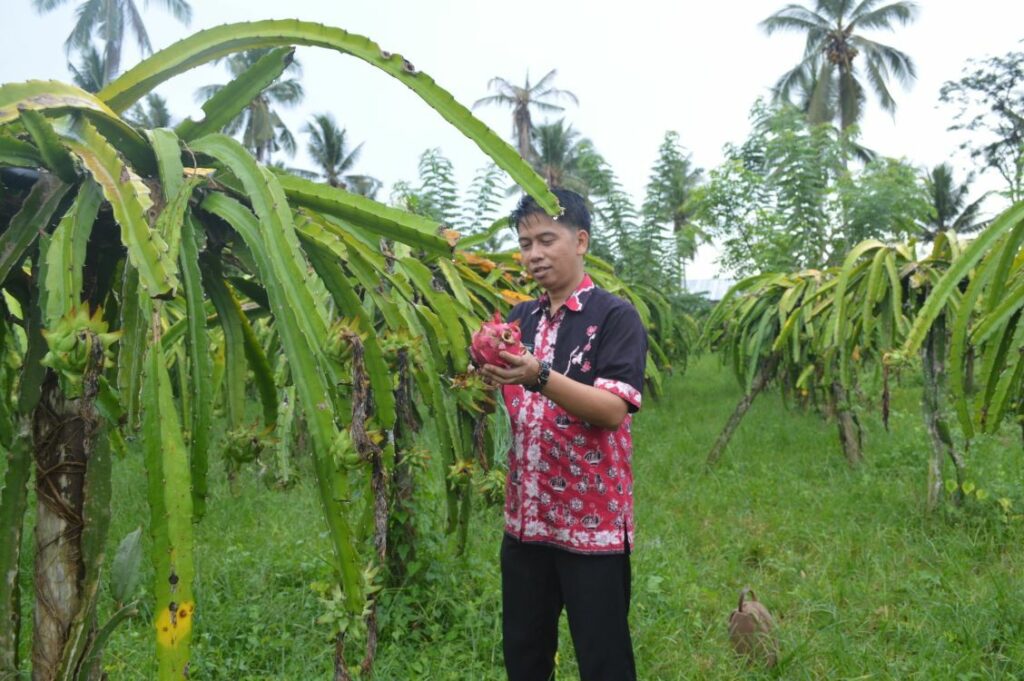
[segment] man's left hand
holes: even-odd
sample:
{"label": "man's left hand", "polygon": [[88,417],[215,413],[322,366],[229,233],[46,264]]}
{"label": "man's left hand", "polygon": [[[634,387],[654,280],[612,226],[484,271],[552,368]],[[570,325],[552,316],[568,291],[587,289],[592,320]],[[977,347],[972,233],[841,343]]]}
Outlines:
{"label": "man's left hand", "polygon": [[539,360],[528,351],[521,355],[517,355],[501,351],[500,356],[508,365],[507,369],[490,364],[485,364],[481,370],[491,381],[504,385],[510,385],[517,384],[527,386],[535,385],[539,378],[541,368]]}

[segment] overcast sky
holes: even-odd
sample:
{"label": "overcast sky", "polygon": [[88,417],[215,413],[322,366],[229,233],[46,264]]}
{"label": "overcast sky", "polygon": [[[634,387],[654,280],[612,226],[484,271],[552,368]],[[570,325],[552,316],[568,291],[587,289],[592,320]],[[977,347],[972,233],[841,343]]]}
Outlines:
{"label": "overcast sky", "polygon": [[[153,0],[144,17],[157,50],[199,29],[226,23],[272,18],[298,18],[333,25],[368,36],[390,51],[402,54],[466,105],[487,94],[488,79],[499,75],[520,84],[528,71],[533,80],[557,67],[556,86],[574,91],[581,103],[566,110],[567,119],[598,146],[638,205],[664,131],[675,129],[699,166],[710,169],[720,163],[722,146],[746,138],[750,105],[801,57],[802,41],[793,34],[764,35],[757,24],[786,3],[779,0],[582,2],[559,0],[501,3],[466,0],[373,0],[360,2],[316,0],[190,0],[195,14],[190,28],[176,22]],[[899,108],[894,119],[872,104],[863,123],[862,143],[887,155],[930,166],[953,157],[964,175],[969,161],[956,151],[961,138],[946,131],[955,112],[937,102],[941,83],[959,77],[966,61],[1023,48],[1024,1],[1008,0],[921,0],[918,21],[893,33],[867,34],[910,53],[918,68],[918,81],[908,92],[892,85]],[[354,142],[366,141],[357,170],[379,177],[388,185],[380,197],[386,200],[391,182],[415,179],[417,159],[425,148],[438,147],[453,161],[463,187],[488,159],[403,85],[357,59],[314,48],[299,48],[297,55],[304,68],[305,103],[284,115],[294,133],[313,112],[332,111]],[[29,0],[2,0],[4,23],[0,52],[0,82],[44,79],[69,80],[63,43],[73,23],[76,0],[55,12],[40,17]],[[178,77],[160,88],[177,118],[201,113],[192,95],[199,85],[227,81],[223,68],[209,65]],[[485,107],[476,114],[503,136],[511,136],[511,111]],[[689,276],[714,276],[713,249],[703,249]],[[139,54],[129,48],[122,67],[133,65]],[[300,154],[294,165],[311,165]]]}

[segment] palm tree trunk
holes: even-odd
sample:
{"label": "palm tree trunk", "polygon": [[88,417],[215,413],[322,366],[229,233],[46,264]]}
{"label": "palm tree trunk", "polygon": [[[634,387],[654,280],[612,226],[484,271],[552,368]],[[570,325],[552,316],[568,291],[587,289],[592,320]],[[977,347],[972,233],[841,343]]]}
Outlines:
{"label": "palm tree trunk", "polygon": [[756,375],[749,391],[742,396],[729,419],[710,450],[706,460],[706,467],[710,469],[716,465],[739,425],[755,399],[769,382],[775,371],[779,359],[775,354],[764,360]]}
{"label": "palm tree trunk", "polygon": [[529,112],[515,111],[514,116],[515,126],[518,137],[518,150],[521,157],[529,163],[533,157],[532,140],[532,125]]}

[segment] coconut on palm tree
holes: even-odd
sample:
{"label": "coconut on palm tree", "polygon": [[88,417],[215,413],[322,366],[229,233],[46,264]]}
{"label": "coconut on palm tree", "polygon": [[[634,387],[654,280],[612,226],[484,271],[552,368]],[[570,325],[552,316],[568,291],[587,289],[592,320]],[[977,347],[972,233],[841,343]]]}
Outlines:
{"label": "coconut on palm tree", "polygon": [[331,113],[315,114],[311,121],[304,126],[303,130],[310,138],[307,147],[308,152],[319,168],[318,176],[334,187],[342,188],[372,198],[380,188],[382,183],[375,178],[365,175],[352,174],[349,172],[357,162],[362,150],[363,142],[354,148],[350,148],[346,129],[339,127]]}
{"label": "coconut on palm tree", "polygon": [[[225,128],[225,132],[232,135],[242,132],[242,142],[256,157],[259,162],[268,163],[273,152],[283,150],[291,156],[296,152],[295,138],[275,109],[275,105],[290,107],[300,103],[304,97],[304,90],[298,78],[301,74],[301,64],[292,58],[285,70],[291,77],[279,79],[263,90]],[[262,48],[233,54],[224,61],[233,79],[238,78],[269,52],[270,48]],[[196,91],[196,101],[204,102],[219,91],[224,85],[206,85]]]}
{"label": "coconut on palm tree", "polygon": [[[95,33],[104,42],[103,62],[105,69],[103,79],[104,84],[112,80],[119,70],[125,38],[129,32],[133,34],[140,52],[145,56],[153,52],[151,42],[135,0],[85,0],[76,7],[77,20],[65,43],[67,51],[77,49],[88,52]],[[191,22],[192,10],[189,0],[160,0],[161,4],[177,19],[186,25]],[[66,4],[69,0],[33,0],[34,7],[40,12],[48,12]]]}
{"label": "coconut on palm tree", "polygon": [[883,109],[891,113],[895,111],[895,101],[889,89],[889,81],[895,78],[906,87],[917,77],[913,60],[900,50],[865,37],[862,31],[876,29],[892,30],[897,23],[905,25],[916,17],[918,7],[915,3],[904,0],[881,5],[882,0],[817,0],[813,9],[795,4],[788,5],[763,21],[760,26],[770,35],[783,30],[797,31],[806,34],[806,45],[803,58],[799,64],[780,78],[774,89],[777,100],[790,101],[793,94],[803,89],[809,119],[813,123],[823,123],[838,118],[840,129],[847,129],[861,118],[865,101],[865,80]]}
{"label": "coconut on palm tree", "polygon": [[925,178],[925,183],[932,209],[929,219],[920,225],[925,241],[932,241],[942,232],[952,230],[960,234],[976,232],[988,223],[979,218],[981,205],[990,192],[987,192],[971,203],[966,203],[973,177],[969,175],[964,182],[958,183],[954,180],[952,168],[947,162],[934,167]]}
{"label": "coconut on palm tree", "polygon": [[578,104],[578,98],[571,92],[553,87],[551,83],[557,71],[553,69],[531,86],[528,72],[523,86],[515,85],[501,77],[492,78],[487,87],[497,93],[480,99],[474,103],[473,108],[488,104],[510,106],[513,110],[513,136],[516,141],[519,153],[525,160],[532,160],[535,154],[531,144],[533,137],[533,128],[531,109],[541,112],[564,112],[564,107],[554,104],[556,100],[564,98]]}

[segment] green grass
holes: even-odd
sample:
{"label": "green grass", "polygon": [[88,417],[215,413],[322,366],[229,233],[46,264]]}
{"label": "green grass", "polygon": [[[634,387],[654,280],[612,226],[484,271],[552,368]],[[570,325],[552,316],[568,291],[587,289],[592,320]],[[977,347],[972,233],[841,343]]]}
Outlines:
{"label": "green grass", "polygon": [[[638,526],[631,619],[640,679],[1024,679],[1024,551],[1024,521],[1002,511],[997,499],[1008,497],[1019,515],[1024,507],[1024,458],[1016,429],[972,444],[968,476],[988,497],[929,515],[923,509],[928,441],[920,424],[919,388],[910,380],[895,391],[891,434],[883,430],[876,413],[863,413],[867,462],[860,470],[849,470],[839,449],[835,427],[814,414],[785,408],[776,393],[766,394],[755,403],[714,473],[704,473],[704,455],[740,395],[734,379],[711,358],[704,358],[683,377],[667,380],[664,399],[649,403],[636,419],[636,500]],[[268,490],[251,470],[242,474],[233,493],[221,474],[214,476],[208,516],[197,529],[198,602],[193,679],[330,679],[332,645],[328,628],[316,622],[326,609],[309,585],[328,578],[328,546],[308,469],[301,482],[288,491]],[[499,508],[478,508],[466,557],[454,558],[451,543],[440,538],[441,499],[428,495],[418,509],[425,541],[408,588],[385,593],[381,602],[382,634],[375,679],[504,679],[500,645]],[[784,662],[773,672],[747,669],[729,650],[726,623],[741,587],[751,585],[778,620]],[[111,679],[153,679],[154,664],[148,612],[117,632],[105,658]],[[147,519],[141,463],[132,459],[117,464],[111,544]],[[571,643],[563,619],[560,678],[577,678]],[[363,653],[354,640],[347,658],[355,664]],[[29,573],[23,572],[23,587],[30,593]]]}

